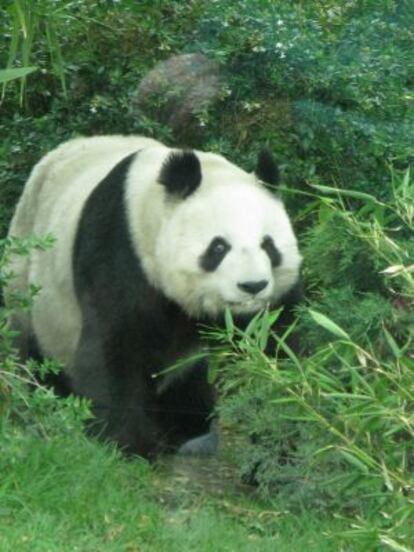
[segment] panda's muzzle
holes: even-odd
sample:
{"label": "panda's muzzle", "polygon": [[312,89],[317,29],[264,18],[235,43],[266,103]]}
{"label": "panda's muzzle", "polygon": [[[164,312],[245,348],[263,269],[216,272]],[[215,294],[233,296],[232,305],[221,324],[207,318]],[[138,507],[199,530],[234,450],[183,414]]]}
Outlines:
{"label": "panda's muzzle", "polygon": [[269,281],[265,280],[261,280],[259,281],[251,281],[239,283],[237,284],[238,288],[247,293],[251,295],[255,295],[267,287]]}

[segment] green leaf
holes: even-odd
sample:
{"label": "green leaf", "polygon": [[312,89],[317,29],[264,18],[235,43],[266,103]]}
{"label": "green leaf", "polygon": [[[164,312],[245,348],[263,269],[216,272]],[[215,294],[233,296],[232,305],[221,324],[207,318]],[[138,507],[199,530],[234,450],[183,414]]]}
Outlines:
{"label": "green leaf", "polygon": [[357,468],[361,471],[366,474],[369,472],[367,465],[355,456],[349,452],[343,449],[340,449],[339,452],[348,462],[349,463]]}
{"label": "green leaf", "polygon": [[224,314],[225,322],[225,326],[228,338],[231,339],[234,337],[234,330],[235,328],[233,319],[232,314],[229,308],[226,308]]}
{"label": "green leaf", "polygon": [[258,343],[260,350],[264,351],[267,345],[271,331],[271,329],[279,317],[281,312],[284,309],[280,308],[275,311],[271,312],[265,311],[262,316],[260,320],[261,320],[261,325],[259,328]]}
{"label": "green leaf", "polygon": [[341,189],[322,185],[312,184],[312,187],[325,194],[332,195],[334,194],[337,195],[349,197],[357,199],[361,199],[367,201],[373,202],[379,205],[384,205],[379,200],[372,195],[364,192],[360,192],[355,190]]}
{"label": "green leaf", "polygon": [[388,332],[386,328],[384,327],[383,329],[386,340],[390,348],[394,355],[397,359],[401,357],[401,351],[392,335]]}
{"label": "green leaf", "polygon": [[410,194],[406,193],[409,191],[410,183],[410,166],[406,171],[404,175],[401,183],[401,187],[403,192],[403,194],[402,194],[404,198],[408,196]]}
{"label": "green leaf", "polygon": [[331,207],[332,199],[326,200],[322,198],[319,205],[318,214],[319,223],[324,224],[330,220],[333,216],[335,212]]}
{"label": "green leaf", "polygon": [[17,79],[22,78],[33,72],[37,70],[37,67],[28,67],[16,68],[0,70],[0,83],[4,83],[13,80]]}
{"label": "green leaf", "polygon": [[404,545],[400,544],[389,536],[387,535],[381,535],[380,537],[380,541],[381,543],[386,545],[387,546],[392,550],[396,552],[413,552],[414,550],[413,548],[409,548]]}
{"label": "green leaf", "polygon": [[283,310],[283,307],[281,307],[276,310],[274,310],[268,313],[268,319],[270,327],[272,327],[279,318]]}
{"label": "green leaf", "polygon": [[282,398],[269,400],[270,404],[290,404],[295,403],[298,401],[294,398],[290,397],[284,397]]}
{"label": "green leaf", "polygon": [[250,321],[243,333],[246,337],[251,337],[257,332],[259,325],[260,320],[263,314],[263,311],[259,311]]}
{"label": "green leaf", "polygon": [[214,385],[217,380],[218,374],[219,372],[217,364],[211,361],[208,367],[207,380],[210,385]]}
{"label": "green leaf", "polygon": [[340,338],[345,339],[351,341],[350,336],[344,330],[331,320],[323,314],[313,310],[309,309],[309,312],[314,321],[328,331],[333,334]]}

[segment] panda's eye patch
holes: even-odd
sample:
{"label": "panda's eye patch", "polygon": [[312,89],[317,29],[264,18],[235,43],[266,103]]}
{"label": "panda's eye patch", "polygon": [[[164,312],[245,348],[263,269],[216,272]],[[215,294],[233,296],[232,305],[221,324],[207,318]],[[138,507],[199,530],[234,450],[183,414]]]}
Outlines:
{"label": "panda's eye patch", "polygon": [[200,259],[200,265],[205,271],[210,272],[214,271],[219,265],[226,255],[231,248],[227,241],[223,238],[219,237],[215,237],[210,243],[208,247]]}
{"label": "panda's eye patch", "polygon": [[269,258],[271,263],[272,267],[276,267],[280,265],[282,261],[282,255],[276,247],[273,240],[270,236],[265,236],[262,241],[261,248],[265,251]]}

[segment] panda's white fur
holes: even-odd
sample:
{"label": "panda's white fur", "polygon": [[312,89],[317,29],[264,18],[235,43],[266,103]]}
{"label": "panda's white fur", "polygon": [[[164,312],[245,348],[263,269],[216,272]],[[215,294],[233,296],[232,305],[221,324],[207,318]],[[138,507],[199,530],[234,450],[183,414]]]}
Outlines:
{"label": "panda's white fur", "polygon": [[[147,455],[156,448],[160,435],[173,432],[182,425],[187,438],[204,430],[213,401],[210,387],[194,373],[178,384],[180,391],[155,398],[144,373],[146,369],[160,370],[183,354],[193,351],[197,333],[194,320],[219,319],[227,307],[237,316],[248,317],[267,306],[278,305],[298,283],[301,258],[294,233],[282,202],[266,189],[255,173],[247,173],[219,155],[197,151],[190,154],[190,167],[196,162],[201,170],[201,178],[188,193],[174,193],[162,179],[163,170],[171,163],[172,154],[185,155],[181,150],[173,150],[154,140],[142,137],[108,136],[76,139],[65,143],[44,157],[33,170],[18,204],[8,235],[19,237],[53,235],[56,241],[53,247],[45,251],[33,250],[27,257],[14,257],[11,268],[15,276],[5,293],[6,302],[11,292],[27,292],[30,283],[41,287],[30,314],[18,313],[13,316],[12,323],[20,332],[20,349],[24,357],[30,337],[34,336],[42,354],[62,361],[75,393],[88,396],[95,402],[103,402],[108,413],[103,415],[110,437],[132,451]],[[84,213],[85,207],[108,178],[114,180],[105,192],[109,203],[112,189],[122,183],[123,193],[113,225],[118,225],[118,213],[126,222],[126,233],[121,235],[133,246],[127,257],[132,272],[144,281],[140,287],[131,287],[125,280],[125,289],[145,290],[143,296],[131,297],[137,318],[124,328],[122,312],[116,312],[117,324],[114,329],[106,314],[116,297],[122,297],[124,308],[128,309],[128,291],[122,292],[123,277],[116,282],[116,291],[109,290],[108,305],[101,307],[96,301],[86,308],[76,290],[74,258],[77,243],[95,239],[89,235]],[[193,409],[192,395],[199,398],[206,413],[193,425],[178,410],[174,424],[169,420],[168,409],[175,408],[177,401],[189,402],[188,413]],[[228,250],[219,264],[208,271],[200,261],[214,238],[219,237],[228,245]],[[271,238],[282,261],[273,264],[263,246],[264,238]],[[125,379],[120,388],[118,400],[112,397],[111,378],[119,372]],[[144,319],[149,311],[141,308],[148,300],[162,319],[158,329],[157,321]],[[153,339],[169,342],[154,344],[144,335],[152,323],[158,335]],[[106,286],[111,286],[111,279],[105,275],[105,257],[96,255],[101,265],[95,269],[106,277]],[[258,293],[246,292],[242,286],[258,282],[264,286]],[[101,335],[89,319],[92,308],[92,315],[106,328]],[[159,408],[167,411],[162,423],[149,414]],[[95,341],[89,348],[85,327],[91,327]],[[105,352],[109,338],[114,340],[117,353]],[[142,356],[134,341],[135,323],[143,352]],[[123,402],[131,405],[119,416],[119,403]],[[117,177],[117,168],[125,162],[126,172]],[[82,266],[94,270],[83,254]],[[95,209],[93,234],[100,219]],[[101,291],[91,286],[91,296]],[[112,224],[106,213],[105,224]],[[108,259],[113,271],[114,259]],[[173,181],[172,188],[182,185]],[[155,366],[161,358],[164,365]],[[101,239],[99,247],[106,248]]]}

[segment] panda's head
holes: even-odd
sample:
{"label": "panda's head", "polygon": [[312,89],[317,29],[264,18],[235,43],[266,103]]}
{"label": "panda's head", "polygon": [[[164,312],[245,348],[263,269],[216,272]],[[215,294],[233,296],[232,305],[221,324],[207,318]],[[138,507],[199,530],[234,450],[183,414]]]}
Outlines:
{"label": "panda's head", "polygon": [[[277,184],[278,170],[270,154],[265,152],[259,155],[255,172],[250,175],[221,157],[210,153],[175,151],[166,157],[158,174],[156,186],[162,189],[162,213],[153,232],[153,242],[149,248],[144,245],[144,267],[149,268],[149,277],[165,295],[180,305],[191,317],[218,316],[228,307],[236,315],[251,314],[269,305],[274,305],[298,281],[301,259],[291,224],[282,202],[264,187],[263,183]],[[148,231],[144,242],[152,233]]]}

